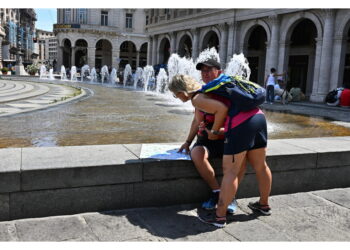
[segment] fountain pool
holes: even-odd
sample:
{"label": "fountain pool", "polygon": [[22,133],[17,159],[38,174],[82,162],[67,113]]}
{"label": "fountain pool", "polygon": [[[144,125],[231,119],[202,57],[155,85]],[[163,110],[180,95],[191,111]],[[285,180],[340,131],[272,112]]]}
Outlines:
{"label": "fountain pool", "polygon": [[[87,84],[77,82],[72,85],[88,88],[95,94],[81,101],[55,107],[50,109],[17,115],[10,118],[0,118],[2,126],[0,126],[0,147],[63,146],[111,144],[150,143],[183,142],[186,138],[192,119],[192,106],[188,103],[184,104],[170,96],[159,95],[130,89]],[[265,112],[268,121],[269,139],[334,136],[350,136],[350,129],[330,122],[324,119],[276,112]]]}

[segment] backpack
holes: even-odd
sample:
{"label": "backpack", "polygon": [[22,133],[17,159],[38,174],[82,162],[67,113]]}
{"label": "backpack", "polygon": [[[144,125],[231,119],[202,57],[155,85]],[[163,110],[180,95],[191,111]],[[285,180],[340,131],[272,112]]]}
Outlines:
{"label": "backpack", "polygon": [[343,88],[339,88],[335,89],[329,92],[326,96],[324,101],[328,104],[331,105],[331,104],[338,105],[339,101],[339,99],[340,95],[343,90]]}
{"label": "backpack", "polygon": [[229,99],[231,102],[231,106],[229,110],[229,116],[232,116],[236,114],[241,111],[247,111],[255,108],[260,105],[264,103],[266,95],[266,90],[259,85],[253,82],[246,80],[239,76],[229,76],[222,74],[217,78],[205,85],[201,88],[200,92],[205,93],[211,93],[219,95]]}

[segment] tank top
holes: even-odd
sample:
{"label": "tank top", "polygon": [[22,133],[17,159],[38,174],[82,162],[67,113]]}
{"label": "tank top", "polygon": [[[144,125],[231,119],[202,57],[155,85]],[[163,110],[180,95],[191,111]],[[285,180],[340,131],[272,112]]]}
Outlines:
{"label": "tank top", "polygon": [[267,84],[267,86],[271,85],[275,85],[276,81],[275,80],[275,76],[272,74],[271,73],[268,77]]}

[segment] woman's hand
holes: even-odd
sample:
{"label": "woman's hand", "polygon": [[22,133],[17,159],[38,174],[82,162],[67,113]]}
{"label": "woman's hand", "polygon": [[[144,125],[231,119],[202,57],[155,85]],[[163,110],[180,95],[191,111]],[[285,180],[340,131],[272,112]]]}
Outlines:
{"label": "woman's hand", "polygon": [[182,153],[183,150],[185,150],[185,153],[188,154],[189,154],[190,150],[190,144],[189,142],[185,142],[185,144],[184,142],[180,148],[177,153]]}

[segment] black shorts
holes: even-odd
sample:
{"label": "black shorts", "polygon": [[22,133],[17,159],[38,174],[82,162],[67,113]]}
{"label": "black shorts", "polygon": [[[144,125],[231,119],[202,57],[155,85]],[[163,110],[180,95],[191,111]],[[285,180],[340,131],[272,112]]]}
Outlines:
{"label": "black shorts", "polygon": [[266,120],[264,114],[256,114],[237,126],[233,128],[228,130],[225,135],[224,150],[224,155],[232,155],[240,153],[244,151],[260,148],[265,148],[267,145],[267,127]]}
{"label": "black shorts", "polygon": [[197,146],[201,146],[205,147],[208,152],[209,157],[208,157],[209,159],[216,158],[220,158],[223,156],[224,148],[224,141],[223,139],[217,140],[212,140],[206,139],[208,140],[197,140],[191,150]]}

